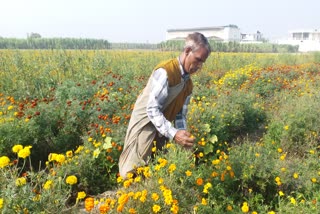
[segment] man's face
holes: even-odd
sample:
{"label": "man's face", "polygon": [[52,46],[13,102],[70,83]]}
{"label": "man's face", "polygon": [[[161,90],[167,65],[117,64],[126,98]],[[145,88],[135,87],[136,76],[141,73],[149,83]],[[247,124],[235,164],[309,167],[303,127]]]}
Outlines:
{"label": "man's face", "polygon": [[199,70],[202,66],[203,64],[206,60],[208,56],[208,52],[206,48],[202,47],[201,47],[194,51],[190,50],[192,49],[187,49],[186,52],[185,67],[184,65],[185,71],[186,73],[192,74]]}

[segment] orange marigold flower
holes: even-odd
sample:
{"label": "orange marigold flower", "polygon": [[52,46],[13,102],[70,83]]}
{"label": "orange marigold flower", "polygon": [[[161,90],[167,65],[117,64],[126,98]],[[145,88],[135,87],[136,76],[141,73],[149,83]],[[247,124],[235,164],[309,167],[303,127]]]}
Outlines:
{"label": "orange marigold flower", "polygon": [[197,178],[196,183],[196,184],[200,186],[203,185],[203,179],[201,178]]}

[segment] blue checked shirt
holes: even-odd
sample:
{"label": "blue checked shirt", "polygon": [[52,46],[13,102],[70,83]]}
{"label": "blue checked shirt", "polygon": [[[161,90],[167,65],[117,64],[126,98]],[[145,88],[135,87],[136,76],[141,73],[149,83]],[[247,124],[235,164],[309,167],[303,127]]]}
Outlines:
{"label": "blue checked shirt", "polygon": [[[173,127],[172,123],[165,118],[161,110],[168,96],[168,78],[165,69],[161,68],[155,70],[152,76],[151,75],[152,80],[151,84],[152,91],[150,92],[150,96],[147,105],[147,114],[150,120],[154,125],[159,133],[164,136],[172,140],[179,129],[180,130],[187,130],[186,118],[187,112],[187,107],[190,101],[191,95],[187,97],[183,106],[180,112],[176,116],[175,123],[175,127]],[[184,72],[182,65],[179,60],[179,63],[182,77],[185,81],[189,79],[190,75]]]}

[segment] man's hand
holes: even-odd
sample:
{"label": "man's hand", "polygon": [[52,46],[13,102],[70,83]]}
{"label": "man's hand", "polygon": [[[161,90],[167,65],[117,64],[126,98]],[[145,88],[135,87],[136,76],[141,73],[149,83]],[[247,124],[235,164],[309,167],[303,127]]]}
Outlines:
{"label": "man's hand", "polygon": [[192,147],[194,142],[194,138],[192,137],[190,133],[184,130],[178,130],[175,136],[174,137],[175,142],[186,148],[190,148]]}

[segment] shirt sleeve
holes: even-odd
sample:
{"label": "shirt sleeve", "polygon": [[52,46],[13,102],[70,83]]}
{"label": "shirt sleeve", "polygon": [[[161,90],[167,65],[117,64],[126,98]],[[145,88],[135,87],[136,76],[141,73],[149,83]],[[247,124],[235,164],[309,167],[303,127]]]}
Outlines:
{"label": "shirt sleeve", "polygon": [[148,116],[150,120],[154,125],[159,133],[168,138],[171,140],[173,139],[175,135],[178,130],[177,129],[173,127],[172,123],[167,120],[164,116],[162,111],[161,110],[168,96],[168,80],[166,71],[162,68],[158,68],[160,69],[155,70],[152,75],[151,78],[151,90],[146,110]]}
{"label": "shirt sleeve", "polygon": [[191,96],[190,94],[186,99],[184,103],[183,107],[180,112],[176,115],[175,123],[175,127],[180,130],[186,130],[187,128],[186,116],[188,111],[188,106],[190,102]]}

